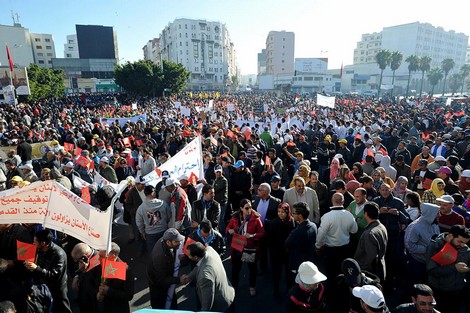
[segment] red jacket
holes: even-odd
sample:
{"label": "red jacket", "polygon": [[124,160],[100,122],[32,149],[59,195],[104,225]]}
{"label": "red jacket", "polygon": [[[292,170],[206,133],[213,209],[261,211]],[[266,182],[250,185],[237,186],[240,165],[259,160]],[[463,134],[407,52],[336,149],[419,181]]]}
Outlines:
{"label": "red jacket", "polygon": [[[247,239],[246,248],[257,248],[258,244],[258,240],[263,237],[264,237],[265,233],[260,216],[260,214],[253,210],[252,211],[251,216],[247,223],[246,233],[252,234],[256,234],[254,237]],[[236,233],[240,233],[241,235],[245,235],[245,232],[240,232],[240,227],[242,224],[243,214],[240,214],[240,212],[236,212],[232,217],[228,224],[226,228],[226,232],[228,235],[228,230],[231,229],[235,230]]]}

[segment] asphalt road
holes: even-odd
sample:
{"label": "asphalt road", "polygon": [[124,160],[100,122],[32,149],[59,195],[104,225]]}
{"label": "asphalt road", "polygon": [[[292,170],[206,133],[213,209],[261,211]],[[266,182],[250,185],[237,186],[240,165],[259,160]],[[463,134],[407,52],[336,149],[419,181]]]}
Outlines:
{"label": "asphalt road", "polygon": [[[129,264],[132,268],[135,275],[135,293],[130,305],[132,312],[146,308],[150,308],[150,301],[148,285],[146,277],[147,255],[137,257],[139,250],[139,242],[134,242],[128,245],[128,231],[127,224],[122,223],[119,219],[113,226],[113,241],[117,243],[121,248],[120,258]],[[267,273],[262,276],[257,276],[257,295],[252,297],[249,293],[248,280],[248,270],[246,266],[243,266],[240,279],[240,284],[236,294],[235,303],[235,312],[284,312],[285,295],[281,300],[273,297],[272,281],[271,274]],[[196,311],[196,294],[195,287],[190,285],[177,287],[178,307],[179,310]],[[231,275],[230,256],[223,255],[223,262],[230,281]],[[79,312],[78,306],[72,300],[76,297],[69,287],[69,298],[71,299],[73,312]],[[188,273],[190,270],[189,266],[181,269],[181,273]]]}

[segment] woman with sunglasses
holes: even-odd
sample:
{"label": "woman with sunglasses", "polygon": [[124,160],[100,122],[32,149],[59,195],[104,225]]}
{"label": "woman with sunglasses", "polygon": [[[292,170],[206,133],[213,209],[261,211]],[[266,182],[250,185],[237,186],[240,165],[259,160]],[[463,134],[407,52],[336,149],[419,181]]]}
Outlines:
{"label": "woman with sunglasses", "polygon": [[258,244],[259,239],[265,235],[263,226],[260,218],[260,214],[253,210],[251,201],[245,198],[240,201],[240,210],[234,213],[226,228],[226,233],[231,236],[236,233],[247,238],[243,253],[231,248],[232,274],[232,283],[235,288],[237,288],[239,284],[239,277],[243,261],[242,262],[242,254],[251,252],[255,254],[255,258],[253,262],[245,261],[248,265],[249,273],[249,289],[251,297],[256,295],[257,261],[259,257]]}

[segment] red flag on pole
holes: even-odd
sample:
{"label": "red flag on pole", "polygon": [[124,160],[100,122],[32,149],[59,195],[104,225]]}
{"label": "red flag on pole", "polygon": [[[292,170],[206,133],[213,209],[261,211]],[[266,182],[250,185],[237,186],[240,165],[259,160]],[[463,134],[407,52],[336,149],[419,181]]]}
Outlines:
{"label": "red flag on pole", "polygon": [[6,45],[7,56],[8,58],[10,70],[10,72],[13,72],[14,67],[14,63],[10,53],[10,51],[8,47],[8,45]]}
{"label": "red flag on pole", "polygon": [[103,270],[103,278],[106,279],[111,278],[115,279],[126,280],[126,277],[127,263],[123,262],[118,262],[107,260],[105,262],[105,266]]}
{"label": "red flag on pole", "polygon": [[17,259],[20,261],[29,261],[33,262],[35,261],[36,253],[36,245],[27,243],[17,240]]}
{"label": "red flag on pole", "polygon": [[83,188],[82,187],[81,194],[81,198],[86,202],[89,204],[91,203],[91,197],[89,188],[88,186]]}

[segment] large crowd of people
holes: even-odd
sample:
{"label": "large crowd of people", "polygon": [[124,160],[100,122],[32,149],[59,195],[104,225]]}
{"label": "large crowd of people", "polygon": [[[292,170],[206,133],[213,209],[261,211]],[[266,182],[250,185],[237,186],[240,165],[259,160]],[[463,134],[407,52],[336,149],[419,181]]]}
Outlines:
{"label": "large crowd of people", "polygon": [[[175,285],[194,285],[197,292],[197,311],[236,311],[237,293],[248,293],[254,300],[257,295],[257,276],[272,275],[272,296],[290,312],[450,312],[470,311],[470,301],[465,296],[470,290],[470,212],[470,100],[461,99],[450,104],[429,98],[367,98],[356,96],[336,97],[335,108],[319,107],[312,98],[297,102],[292,94],[240,94],[218,97],[208,91],[165,98],[134,98],[123,95],[93,95],[72,96],[62,99],[0,107],[0,141],[3,153],[0,164],[0,189],[22,188],[39,180],[55,180],[81,197],[81,186],[76,185],[76,177],[90,184],[90,203],[102,211],[110,208],[115,192],[110,185],[95,183],[95,172],[112,184],[127,180],[128,188],[118,197],[123,206],[123,219],[128,225],[127,245],[139,245],[139,255],[148,259],[147,271],[151,308],[177,309]],[[81,312],[130,312],[129,303],[134,293],[133,269],[126,267],[126,280],[103,279],[100,259],[119,261],[120,246],[113,242],[110,251],[98,251],[68,235],[29,224],[0,224],[0,308],[16,307],[17,312],[71,312],[66,283],[71,281]],[[178,177],[156,170],[197,136],[202,138],[202,161],[204,176],[195,181],[186,175]],[[17,261],[17,240],[36,245],[39,257],[33,261]],[[174,274],[175,264],[192,268],[189,274]],[[230,256],[231,272],[226,275],[221,255]],[[156,185],[145,177],[155,171],[162,177]],[[38,157],[32,146],[46,142],[44,149]],[[248,270],[248,282],[239,276],[245,264]],[[385,302],[393,298],[393,308]],[[83,158],[93,165],[83,164]]]}

